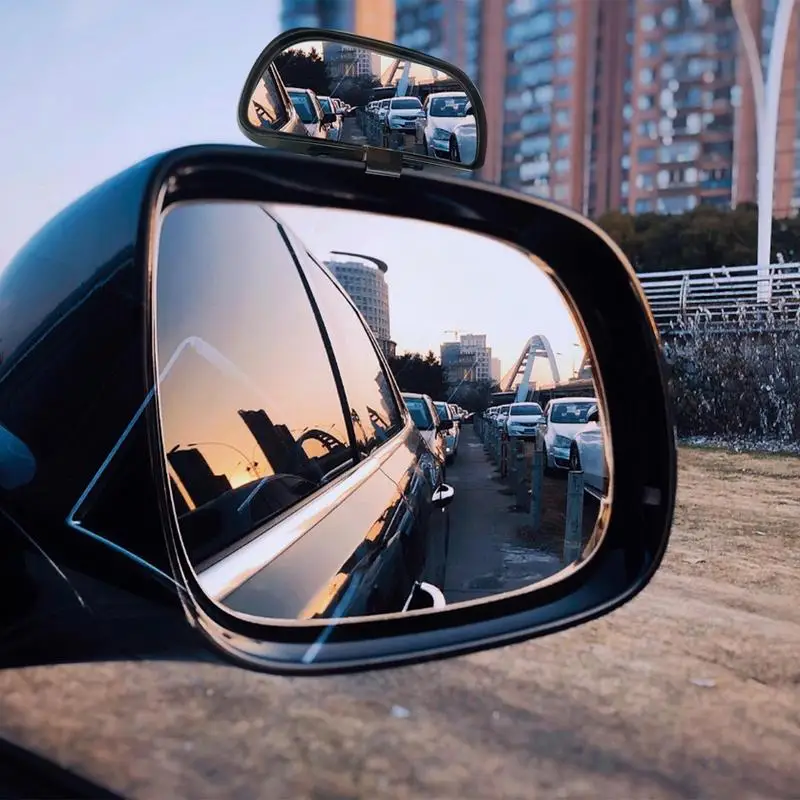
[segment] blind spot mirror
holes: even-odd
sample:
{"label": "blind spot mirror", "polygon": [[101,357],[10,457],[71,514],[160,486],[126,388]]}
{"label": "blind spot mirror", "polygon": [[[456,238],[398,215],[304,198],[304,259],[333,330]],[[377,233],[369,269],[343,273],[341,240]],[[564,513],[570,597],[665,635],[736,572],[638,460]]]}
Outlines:
{"label": "blind spot mirror", "polygon": [[[252,69],[243,90],[239,105],[239,124],[246,137],[266,147],[282,147],[312,154],[366,160],[372,148],[395,152],[397,168],[434,162],[459,169],[475,169],[483,164],[486,138],[485,112],[476,88],[465,74],[451,64],[405,48],[341,32],[298,29],[279,36],[264,51]],[[349,108],[354,112],[336,113],[337,108]]]}

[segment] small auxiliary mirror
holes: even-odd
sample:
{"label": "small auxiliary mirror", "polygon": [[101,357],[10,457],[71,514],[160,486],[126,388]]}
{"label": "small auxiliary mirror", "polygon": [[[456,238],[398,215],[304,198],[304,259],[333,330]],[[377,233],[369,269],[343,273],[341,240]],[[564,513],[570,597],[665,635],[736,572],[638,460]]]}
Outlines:
{"label": "small auxiliary mirror", "polygon": [[282,147],[307,154],[363,160],[370,150],[392,151],[397,164],[410,165],[434,162],[459,169],[475,169],[482,165],[485,156],[486,124],[482,100],[470,79],[452,64],[392,44],[340,32],[312,29],[295,29],[276,38],[259,57],[245,83],[238,110],[240,128],[251,141],[267,147]]}

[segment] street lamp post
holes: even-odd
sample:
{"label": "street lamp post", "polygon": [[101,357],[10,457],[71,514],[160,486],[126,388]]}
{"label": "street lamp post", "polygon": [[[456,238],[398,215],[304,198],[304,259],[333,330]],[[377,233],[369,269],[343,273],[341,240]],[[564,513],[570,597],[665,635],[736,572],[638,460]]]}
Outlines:
{"label": "street lamp post", "polygon": [[757,299],[763,302],[769,301],[771,294],[769,275],[771,263],[771,244],[774,189],[775,157],[781,83],[786,48],[795,0],[778,0],[768,64],[766,82],[762,70],[759,46],[745,8],[746,0],[733,0],[732,4],[734,16],[738,25],[753,84],[757,139],[758,223],[757,263],[758,275]]}

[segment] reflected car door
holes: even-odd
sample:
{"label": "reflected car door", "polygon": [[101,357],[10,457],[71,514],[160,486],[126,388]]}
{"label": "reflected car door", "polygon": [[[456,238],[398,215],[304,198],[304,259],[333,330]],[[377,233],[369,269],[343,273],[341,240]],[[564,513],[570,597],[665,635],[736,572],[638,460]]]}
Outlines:
{"label": "reflected car door", "polygon": [[[346,613],[350,615],[400,610],[394,605],[401,596],[404,604],[415,580],[421,579],[423,571],[436,575],[441,573],[444,565],[433,563],[445,556],[440,534],[435,543],[430,542],[431,497],[434,489],[421,466],[428,449],[407,411],[378,347],[356,307],[330,272],[309,254],[299,239],[287,228],[287,237],[300,261],[327,335],[342,382],[353,427],[360,461],[376,463],[379,469],[360,485],[351,500],[347,523],[325,520],[322,524],[329,537],[343,539],[343,529],[352,532],[354,548],[347,558],[357,558],[351,565],[351,593]],[[355,588],[356,582],[363,586],[362,591]],[[369,548],[364,548],[362,542],[370,542]],[[386,480],[392,488],[387,491]]]}

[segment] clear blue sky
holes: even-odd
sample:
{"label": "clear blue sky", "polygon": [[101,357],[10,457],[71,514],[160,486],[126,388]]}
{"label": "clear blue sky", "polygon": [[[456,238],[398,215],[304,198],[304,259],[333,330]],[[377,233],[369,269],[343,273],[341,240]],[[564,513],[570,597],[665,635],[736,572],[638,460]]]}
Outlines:
{"label": "clear blue sky", "polygon": [[261,50],[279,31],[280,0],[0,0],[0,173],[2,184],[0,223],[0,270],[42,223],[91,187],[141,158],[164,149],[198,142],[230,142],[249,144],[236,124],[236,104],[246,75]]}

